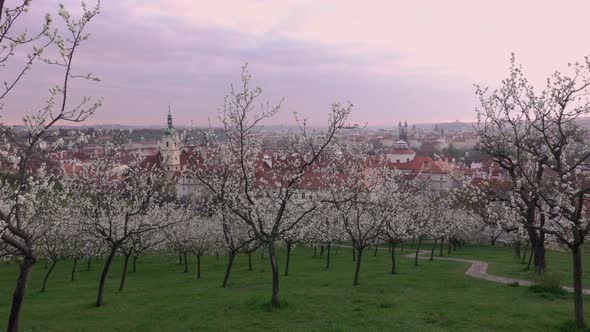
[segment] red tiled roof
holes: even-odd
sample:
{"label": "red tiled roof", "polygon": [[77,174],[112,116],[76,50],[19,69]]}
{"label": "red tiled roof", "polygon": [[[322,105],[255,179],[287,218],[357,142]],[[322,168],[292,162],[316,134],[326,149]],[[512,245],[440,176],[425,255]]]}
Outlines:
{"label": "red tiled roof", "polygon": [[391,169],[395,169],[403,171],[409,171],[417,173],[420,172],[424,173],[437,174],[442,174],[446,173],[440,165],[430,158],[425,156],[415,156],[411,161],[407,162],[393,163],[395,162],[388,162],[385,166]]}
{"label": "red tiled roof", "polygon": [[402,155],[411,154],[415,154],[415,152],[413,150],[409,149],[392,149],[387,152],[387,154],[398,154]]}

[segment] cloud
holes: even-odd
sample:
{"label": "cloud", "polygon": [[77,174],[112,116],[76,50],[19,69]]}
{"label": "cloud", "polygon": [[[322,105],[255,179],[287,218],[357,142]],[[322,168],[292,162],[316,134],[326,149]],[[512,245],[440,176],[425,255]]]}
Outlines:
{"label": "cloud", "polygon": [[[352,101],[357,108],[353,116],[355,122],[386,126],[406,119],[411,122],[429,122],[473,118],[473,100],[471,83],[463,77],[454,77],[436,65],[408,66],[412,56],[407,50],[370,47],[358,40],[336,42],[318,41],[291,33],[314,16],[304,2],[292,1],[277,6],[274,1],[249,2],[240,0],[229,17],[240,17],[235,13],[244,12],[243,18],[219,19],[214,14],[227,10],[227,5],[209,10],[190,1],[171,1],[161,12],[156,10],[157,1],[103,1],[102,12],[90,26],[91,38],[77,53],[76,72],[96,72],[103,80],[99,83],[79,83],[73,90],[73,97],[79,98],[83,95],[104,96],[104,105],[90,122],[97,123],[117,123],[147,125],[164,123],[168,105],[172,106],[177,122],[188,125],[192,119],[201,126],[217,116],[216,110],[221,104],[230,84],[239,78],[240,68],[247,61],[255,82],[263,86],[266,98],[275,101],[285,98],[284,111],[269,123],[292,123],[291,111],[297,111],[310,118],[314,124],[323,124],[332,101]],[[24,111],[30,111],[42,104],[49,86],[57,78],[55,70],[39,65],[7,102],[3,121],[18,122]],[[35,1],[36,7],[26,23],[31,26],[46,12],[54,9],[52,2]],[[181,10],[201,13],[199,17],[212,16],[196,24]],[[267,18],[262,17],[263,10],[248,9],[247,3],[270,7]],[[66,1],[66,7],[75,8],[78,1]],[[248,28],[248,24],[255,24],[260,19],[262,27]],[[194,11],[190,11],[191,6],[200,7]],[[340,22],[345,30],[347,22]]]}

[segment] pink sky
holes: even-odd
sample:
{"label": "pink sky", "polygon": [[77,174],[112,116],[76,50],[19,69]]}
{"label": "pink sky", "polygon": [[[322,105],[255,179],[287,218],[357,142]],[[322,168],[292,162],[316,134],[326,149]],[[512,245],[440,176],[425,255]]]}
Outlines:
{"label": "pink sky", "polygon": [[[542,85],[543,78],[590,53],[586,24],[590,1],[412,1],[258,0],[204,1],[184,0],[103,0],[101,13],[91,27],[92,36],[79,55],[77,68],[82,72],[90,71],[102,77],[101,83],[79,85],[75,95],[104,96],[104,107],[92,118],[91,123],[148,125],[163,124],[169,103],[172,107],[176,123],[206,125],[209,119],[214,122],[230,83],[239,78],[240,66],[247,61],[255,81],[265,89],[264,98],[273,101],[285,98],[283,112],[269,123],[291,124],[291,111],[302,113],[316,124],[322,124],[332,101],[351,101],[356,107],[352,120],[375,126],[390,126],[401,120],[411,122],[437,122],[474,119],[475,101],[472,84],[477,83],[494,87],[506,75],[510,53],[514,51],[533,81]],[[9,123],[19,122],[25,112],[30,112],[41,106],[54,77],[49,69],[39,64],[6,103],[2,120]],[[27,25],[34,29],[43,12],[55,13],[59,1],[35,0]],[[79,0],[63,0],[66,7],[74,9],[79,5]]]}

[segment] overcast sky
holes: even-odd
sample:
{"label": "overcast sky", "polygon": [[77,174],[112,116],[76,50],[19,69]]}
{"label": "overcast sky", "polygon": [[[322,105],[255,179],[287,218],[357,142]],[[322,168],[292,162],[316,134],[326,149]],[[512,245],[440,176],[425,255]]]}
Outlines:
{"label": "overcast sky", "polygon": [[[566,68],[567,63],[579,60],[590,53],[588,40],[587,15],[590,11],[590,1],[500,1],[391,1],[299,0],[103,0],[101,13],[90,26],[91,38],[80,50],[76,64],[77,72],[94,72],[103,80],[99,83],[77,85],[75,96],[102,96],[105,104],[89,122],[104,124],[164,125],[169,104],[179,125],[206,125],[209,120],[216,122],[217,112],[231,83],[239,79],[240,67],[247,62],[255,82],[264,88],[264,100],[275,102],[284,97],[283,111],[268,124],[292,124],[292,111],[297,111],[319,126],[324,122],[331,103],[351,101],[355,107],[352,121],[376,126],[391,126],[399,121],[418,122],[469,121],[474,119],[474,83],[495,87],[507,73],[510,53],[514,51],[531,79],[540,85],[553,70]],[[33,111],[41,105],[55,77],[52,69],[39,64],[6,102],[2,121],[17,124],[25,113]],[[44,12],[52,12],[57,21],[57,0],[33,0],[33,9],[25,21],[30,30],[37,28]],[[79,6],[79,0],[62,0],[74,12]],[[7,0],[7,6],[12,5],[16,0]]]}

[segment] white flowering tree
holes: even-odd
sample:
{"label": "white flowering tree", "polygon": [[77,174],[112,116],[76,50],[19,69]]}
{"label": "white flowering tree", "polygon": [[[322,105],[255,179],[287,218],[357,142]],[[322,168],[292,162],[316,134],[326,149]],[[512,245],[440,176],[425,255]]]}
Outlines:
{"label": "white flowering tree", "polygon": [[79,260],[96,254],[96,243],[84,230],[80,221],[81,216],[73,206],[76,202],[75,197],[68,190],[63,190],[60,196],[53,193],[50,203],[55,206],[50,209],[51,213],[48,218],[39,242],[42,250],[42,255],[50,262],[49,267],[43,280],[41,292],[46,290],[48,280],[55,266],[59,260],[70,258],[73,261],[70,280],[75,281],[78,263]]}
{"label": "white flowering tree", "polygon": [[[466,212],[459,215],[465,218],[474,218],[482,224],[483,229],[490,237],[490,241],[493,245],[498,236],[503,233],[508,234],[516,233],[523,230],[528,234],[524,226],[525,222],[519,209],[513,205],[508,201],[509,193],[506,181],[491,180],[487,180],[475,183],[469,180],[459,181],[459,185],[451,192],[451,198],[456,209]],[[528,240],[529,236],[521,232],[517,236],[518,241],[523,240]],[[523,239],[522,235],[526,235]]]}
{"label": "white flowering tree", "polygon": [[[227,287],[235,259],[238,254],[244,252],[252,252],[252,249],[255,248],[256,238],[248,225],[239,220],[237,216],[222,205],[220,205],[214,214],[213,219],[221,231],[223,242],[228,258],[228,262],[222,285],[223,289]],[[249,266],[251,266],[251,258],[249,255]]]}
{"label": "white flowering tree", "polygon": [[324,205],[318,217],[316,222],[311,222],[304,237],[307,242],[313,245],[320,244],[326,248],[326,270],[330,269],[331,265],[331,258],[332,244],[336,242],[345,241],[349,239],[341,223],[341,219],[337,216],[337,210],[330,204],[324,204]]}
{"label": "white flowering tree", "polygon": [[[124,256],[123,270],[119,287],[119,291],[123,291],[124,289],[129,268],[129,260],[132,258],[133,273],[137,271],[137,259],[151,249],[156,249],[159,245],[165,241],[165,237],[162,232],[161,229],[157,227],[151,230],[143,232],[137,232],[132,235],[129,240],[125,242],[120,246],[119,251]],[[175,206],[170,205],[163,209],[158,207],[153,211],[149,211],[141,217],[147,219],[152,218],[157,220],[147,222],[147,224],[153,225],[157,225],[160,220],[167,220],[172,224],[177,216],[173,214],[169,216],[163,215],[172,213],[177,210]]]}
{"label": "white flowering tree", "polygon": [[[99,13],[99,7],[88,8],[83,4],[81,18],[73,18],[64,7],[60,5],[59,16],[63,19],[66,29],[63,34],[49,29],[50,17],[46,16],[42,30],[37,36],[29,36],[25,33],[15,34],[12,28],[17,20],[28,11],[31,1],[21,1],[21,5],[13,8],[5,7],[2,0],[0,7],[0,69],[11,71],[6,75],[2,75],[4,85],[0,89],[0,102],[7,97],[36,60],[40,58],[46,48],[51,48],[52,52],[49,56],[43,58],[44,63],[63,69],[60,82],[50,89],[47,101],[36,114],[24,116],[24,130],[4,126],[0,127],[0,134],[5,142],[0,155],[4,162],[13,166],[10,178],[2,183],[1,195],[2,205],[0,213],[0,239],[11,246],[21,259],[20,271],[12,301],[12,305],[8,321],[8,331],[18,331],[24,297],[33,265],[37,262],[38,253],[34,243],[40,238],[36,232],[47,219],[40,217],[48,212],[39,210],[38,195],[44,191],[53,190],[49,174],[41,171],[42,160],[51,150],[63,148],[63,139],[50,144],[46,139],[52,127],[63,122],[81,122],[94,113],[101,105],[101,100],[94,101],[85,96],[79,103],[71,104],[69,96],[74,79],[79,78],[97,80],[93,75],[88,74],[80,75],[74,71],[75,55],[80,45],[90,37],[85,32],[87,24]],[[32,53],[28,54],[21,68],[14,58],[22,46],[29,43],[34,46]]]}
{"label": "white flowering tree", "polygon": [[481,191],[492,195],[489,201],[501,201],[517,211],[521,217],[517,219],[528,232],[530,241],[533,247],[535,272],[539,274],[544,273],[546,269],[545,248],[545,215],[538,210],[541,200],[539,187],[546,175],[546,168],[544,164],[545,157],[537,153],[543,144],[536,129],[535,109],[546,107],[545,102],[553,98],[553,92],[547,90],[537,95],[523,73],[521,66],[517,65],[513,54],[510,61],[510,76],[502,82],[501,88],[491,92],[487,89],[476,85],[476,91],[481,107],[476,110],[478,118],[477,130],[479,137],[481,150],[493,158],[495,163],[500,166],[507,176],[503,188],[503,195],[498,195],[493,191]]}
{"label": "white flowering tree", "polygon": [[430,220],[432,213],[432,209],[429,203],[429,198],[425,198],[424,194],[414,187],[405,187],[406,192],[401,192],[398,196],[402,199],[399,203],[397,208],[385,222],[381,236],[390,246],[391,250],[390,254],[391,258],[391,274],[397,273],[397,267],[395,254],[397,245],[406,241],[421,237],[426,231],[430,225]]}
{"label": "white flowering tree", "polygon": [[339,158],[335,158],[328,168],[324,170],[324,179],[329,189],[326,201],[330,203],[344,230],[349,236],[356,254],[356,264],[353,282],[355,286],[359,284],[359,278],[364,250],[377,240],[383,233],[386,223],[395,213],[401,201],[400,178],[396,172],[392,172],[372,162],[362,152],[362,148],[346,146],[342,144],[341,149],[341,154]]}
{"label": "white flowering tree", "polygon": [[201,279],[201,258],[208,253],[210,253],[220,247],[222,242],[221,238],[222,234],[216,224],[212,221],[210,217],[199,218],[195,221],[193,217],[190,222],[195,231],[191,248],[191,253],[196,256],[197,260],[196,273],[197,271],[197,279]]}
{"label": "white flowering tree", "polygon": [[[137,262],[139,258],[145,256],[147,253],[160,250],[164,248],[165,238],[164,234],[160,229],[156,229],[156,230],[149,232],[139,234],[133,237],[132,240],[133,246],[131,251],[132,263],[132,272],[135,273],[137,272]],[[160,217],[159,215],[150,215],[146,217]],[[179,219],[173,219],[174,220],[181,220]]]}
{"label": "white flowering tree", "polygon": [[412,217],[413,219],[409,220],[411,232],[413,241],[418,240],[417,242],[414,259],[414,265],[418,267],[419,263],[418,259],[421,252],[424,239],[432,237],[434,224],[438,218],[437,212],[438,214],[441,210],[441,197],[427,192],[423,192],[415,197],[416,201],[414,206],[421,208],[419,212],[406,214],[405,217]]}
{"label": "white flowering tree", "polygon": [[570,248],[573,256],[575,317],[577,326],[581,328],[585,327],[583,311],[581,246],[590,230],[586,215],[586,196],[589,191],[587,169],[590,152],[586,132],[577,121],[590,113],[590,103],[587,97],[590,92],[590,58],[569,65],[570,73],[565,74],[557,71],[547,79],[546,87],[539,91],[534,88],[512,57],[509,79],[503,80],[501,89],[488,94],[483,89],[477,89],[482,105],[480,127],[480,137],[485,148],[508,173],[512,182],[511,206],[518,208],[525,222],[523,226],[529,233],[534,252],[536,271],[546,267],[537,265],[539,240],[535,235],[550,234]]}
{"label": "white flowering tree", "polygon": [[304,241],[309,233],[309,229],[314,225],[312,224],[321,223],[321,216],[318,212],[322,209],[319,209],[313,212],[315,213],[310,213],[297,227],[292,229],[284,234],[282,238],[285,244],[286,249],[285,270],[284,275],[289,276],[291,256],[293,250],[298,242]]}
{"label": "white flowering tree", "polygon": [[578,120],[590,114],[590,102],[587,97],[590,92],[590,57],[586,57],[582,62],[570,64],[571,73],[567,74],[556,72],[548,79],[546,88],[539,94],[534,93],[532,86],[526,85],[522,88],[528,93],[529,103],[536,105],[532,112],[532,126],[534,134],[526,142],[526,146],[535,159],[540,160],[546,169],[546,174],[540,182],[527,178],[527,183],[537,186],[541,199],[541,218],[546,216],[547,221],[542,230],[569,248],[572,254],[573,264],[574,306],[576,323],[579,328],[585,328],[583,304],[582,267],[582,247],[590,231],[589,213],[590,203],[587,196],[590,192],[590,175],[588,171],[590,164],[590,145],[588,139],[588,130],[581,126]]}
{"label": "white flowering tree", "polygon": [[178,217],[180,221],[172,225],[164,230],[166,241],[166,247],[170,248],[179,253],[184,259],[184,272],[188,273],[188,258],[190,254],[194,254],[197,259],[197,279],[201,278],[201,257],[219,246],[221,239],[221,234],[220,227],[207,212],[189,205],[182,207]]}
{"label": "white flowering tree", "polygon": [[[136,162],[123,164],[124,159],[127,155],[123,148],[124,136],[119,132],[111,132],[110,140],[106,140],[94,153],[91,164],[86,165],[69,179],[68,185],[78,198],[77,207],[83,217],[81,221],[87,231],[103,242],[108,249],[107,258],[104,265],[99,284],[96,306],[101,306],[103,302],[104,288],[107,276],[113,259],[116,253],[135,236],[154,231],[168,226],[176,221],[169,212],[173,208],[172,203],[164,203],[171,199],[168,181],[164,172],[155,165]],[[133,156],[130,160],[138,160]],[[152,217],[157,215],[161,218]]]}
{"label": "white flowering tree", "polygon": [[79,221],[82,216],[77,213],[78,209],[69,207],[67,219],[68,220],[67,229],[70,235],[67,243],[66,244],[66,256],[72,260],[72,267],[70,280],[75,282],[79,261],[87,258],[87,270],[90,270],[92,257],[98,256],[100,252],[100,243],[85,230],[83,226]]}
{"label": "white flowering tree", "polygon": [[432,200],[431,208],[434,210],[427,231],[427,237],[435,240],[431,249],[430,260],[431,262],[433,260],[436,247],[438,242],[440,248],[439,255],[443,256],[444,243],[445,239],[449,237],[455,221],[453,217],[453,210],[451,205],[452,201],[445,195],[441,195]]}
{"label": "white flowering tree", "polygon": [[311,200],[303,204],[296,204],[294,195],[306,176],[317,164],[318,159],[329,149],[336,136],[346,127],[346,120],[353,106],[342,107],[338,104],[332,104],[327,127],[321,131],[310,130],[305,121],[298,121],[301,130],[281,154],[270,163],[262,165],[262,152],[258,132],[263,121],[273,116],[280,110],[281,104],[272,106],[268,103],[259,104],[258,99],[263,91],[260,87],[250,88],[251,76],[244,67],[241,87],[236,90],[233,86],[220,111],[220,119],[224,128],[225,143],[218,147],[215,152],[216,158],[209,158],[193,170],[196,179],[245,224],[249,226],[257,240],[268,249],[273,281],[271,303],[272,307],[279,307],[279,270],[276,254],[276,247],[284,234],[297,227],[307,216],[318,208],[317,201]]}
{"label": "white flowering tree", "polygon": [[50,210],[54,212],[51,216],[47,216],[49,219],[48,225],[41,236],[39,243],[44,257],[51,262],[42,282],[41,292],[45,292],[47,288],[47,282],[58,261],[64,259],[68,252],[68,245],[72,239],[73,235],[70,231],[67,209],[69,211],[69,206],[63,202],[52,200],[54,204],[59,205]]}
{"label": "white flowering tree", "polygon": [[188,271],[188,256],[190,253],[194,244],[195,238],[194,230],[191,224],[187,220],[186,222],[178,223],[169,227],[165,230],[166,242],[166,247],[172,249],[176,253],[178,253],[182,258],[183,256],[185,265],[184,268],[184,272],[187,273]]}

